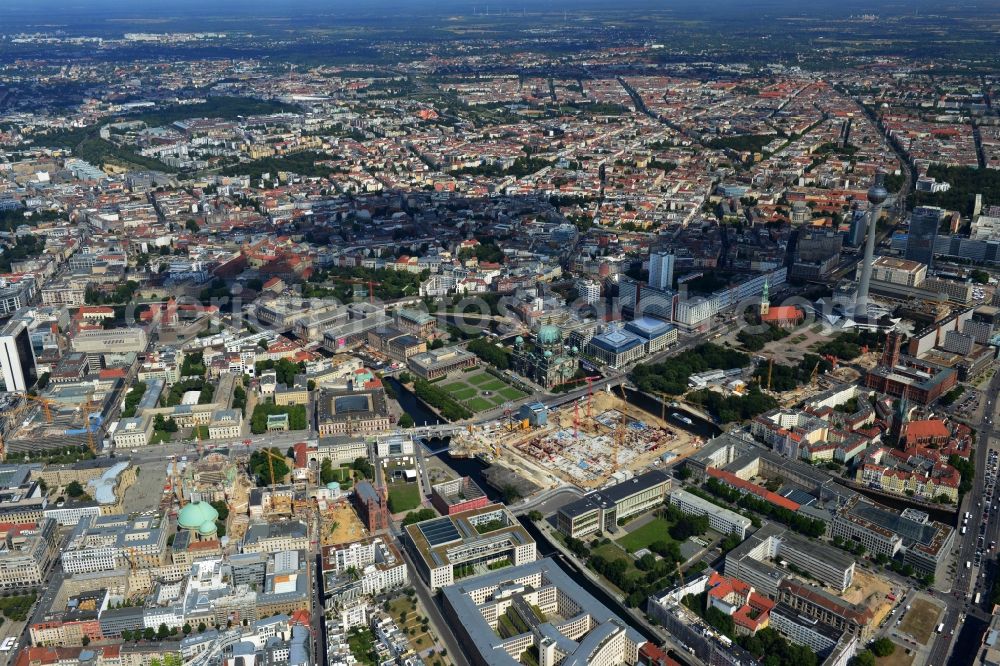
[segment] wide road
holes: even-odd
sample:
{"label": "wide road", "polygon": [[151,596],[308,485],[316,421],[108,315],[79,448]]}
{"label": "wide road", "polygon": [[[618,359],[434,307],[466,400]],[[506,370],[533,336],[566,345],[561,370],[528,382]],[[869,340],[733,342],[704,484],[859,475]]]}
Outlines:
{"label": "wide road", "polygon": [[[990,542],[1000,538],[1000,511],[992,511],[986,507],[986,477],[988,451],[1000,449],[1000,433],[995,426],[1000,392],[1000,373],[995,373],[984,393],[984,411],[976,432],[976,446],[974,454],[975,476],[972,489],[966,495],[960,508],[961,517],[967,510],[971,514],[966,535],[957,534],[956,574],[951,592],[942,598],[948,606],[941,620],[945,627],[940,635],[936,634],[928,661],[928,666],[945,666],[956,633],[960,628],[960,617],[962,613],[976,616],[985,621],[989,621],[989,614],[972,604],[976,593],[988,594],[987,578],[981,576],[982,568],[975,566],[977,550],[983,550],[982,563],[995,556],[995,552],[989,553],[985,552]],[[995,494],[989,501],[996,507],[998,498]]]}

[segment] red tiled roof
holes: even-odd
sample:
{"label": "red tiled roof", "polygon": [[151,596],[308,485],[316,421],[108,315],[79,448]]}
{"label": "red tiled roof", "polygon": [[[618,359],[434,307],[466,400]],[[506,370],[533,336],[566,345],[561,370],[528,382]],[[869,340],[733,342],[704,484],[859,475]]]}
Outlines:
{"label": "red tiled roof", "polygon": [[708,474],[725,482],[737,489],[748,492],[776,505],[793,511],[797,511],[801,505],[778,494],[770,491],[762,487],[739,478],[733,473],[715,468],[708,468]]}
{"label": "red tiled roof", "polygon": [[915,438],[942,437],[949,437],[951,433],[944,421],[937,419],[913,421],[904,424],[902,434],[904,439],[911,437]]}

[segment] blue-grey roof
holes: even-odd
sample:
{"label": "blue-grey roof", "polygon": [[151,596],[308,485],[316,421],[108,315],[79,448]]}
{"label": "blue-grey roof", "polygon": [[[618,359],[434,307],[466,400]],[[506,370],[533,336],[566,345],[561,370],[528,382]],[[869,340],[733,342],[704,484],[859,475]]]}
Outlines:
{"label": "blue-grey roof", "polygon": [[556,641],[570,653],[563,663],[579,666],[589,663],[589,656],[618,628],[623,628],[631,641],[640,646],[646,642],[642,635],[586,591],[550,557],[533,562],[489,572],[443,588],[444,602],[451,607],[455,616],[463,619],[463,628],[478,651],[481,663],[509,666],[516,663],[501,646],[505,642],[490,626],[483,617],[479,608],[469,593],[483,588],[504,586],[526,576],[541,573],[544,585],[552,585],[574,602],[593,619],[595,626],[588,634],[575,641],[558,633],[554,626],[544,622],[536,627],[540,635]]}
{"label": "blue-grey roof", "polygon": [[626,330],[647,339],[653,339],[670,332],[674,327],[673,325],[651,317],[644,317],[628,322],[625,326]]}
{"label": "blue-grey roof", "polygon": [[644,344],[642,339],[630,332],[621,330],[614,330],[595,336],[591,339],[590,343],[602,349],[615,353],[621,353],[635,348]]}

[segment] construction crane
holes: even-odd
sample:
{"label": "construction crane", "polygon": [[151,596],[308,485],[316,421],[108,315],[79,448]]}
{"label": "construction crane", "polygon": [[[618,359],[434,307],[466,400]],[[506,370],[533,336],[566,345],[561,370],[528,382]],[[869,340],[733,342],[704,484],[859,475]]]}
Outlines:
{"label": "construction crane", "polygon": [[625,441],[626,430],[629,417],[627,397],[621,384],[619,384],[618,389],[623,402],[623,409],[620,416],[618,425],[616,428],[613,440],[614,441],[612,455],[611,475],[615,474],[618,470],[619,466],[619,453]]}
{"label": "construction crane", "polygon": [[273,461],[276,458],[283,462],[284,462],[284,457],[268,448],[263,448],[259,450],[267,458],[269,467],[271,483],[267,485],[273,488],[273,486],[277,484],[277,479],[274,472]]}
{"label": "construction crane", "polygon": [[271,506],[276,509],[277,507],[277,502],[274,493],[274,488],[277,484],[277,479],[275,475],[273,464],[274,458],[284,463],[285,457],[268,448],[263,448],[259,450],[264,454],[268,461],[270,473],[271,483],[267,485],[271,490]]}
{"label": "construction crane", "polygon": [[51,406],[57,404],[55,401],[39,396],[28,394],[24,394],[26,399],[37,403],[41,405],[46,422],[51,424],[53,421],[51,410]]}
{"label": "construction crane", "polygon": [[661,421],[666,422],[666,412],[665,412],[669,396],[669,395],[665,393],[658,392],[655,394],[659,397],[661,404]]}
{"label": "construction crane", "polygon": [[810,379],[810,385],[816,382],[820,365],[820,361],[817,361],[811,374]]}
{"label": "construction crane", "polygon": [[90,451],[96,455],[97,451],[94,439],[93,427],[89,416],[95,412],[99,413],[103,404],[92,399],[93,394],[91,391],[87,396],[87,400],[80,405],[78,419],[82,421],[87,436],[88,444]]}
{"label": "construction crane", "polygon": [[[601,378],[597,376],[589,376],[587,377],[579,378],[558,384],[554,387],[574,385],[586,381],[588,385],[588,393],[586,407],[586,413],[589,420],[592,414],[591,409],[591,404],[593,393],[593,380]],[[574,439],[578,439],[579,417],[579,400],[574,400]]]}
{"label": "construction crane", "polygon": [[768,367],[767,386],[767,390],[770,391],[772,386],[773,364],[773,357],[769,361]]}
{"label": "construction crane", "polygon": [[364,284],[368,286],[369,303],[374,304],[374,286],[381,286],[382,282],[377,282],[371,279],[350,278],[332,277],[329,280],[333,281],[356,285],[359,284]]}

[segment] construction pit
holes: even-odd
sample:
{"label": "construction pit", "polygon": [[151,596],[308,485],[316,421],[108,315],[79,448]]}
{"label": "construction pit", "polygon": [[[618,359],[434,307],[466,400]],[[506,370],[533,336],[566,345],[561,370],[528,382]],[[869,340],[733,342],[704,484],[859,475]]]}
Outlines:
{"label": "construction pit", "polygon": [[668,459],[689,456],[703,444],[701,438],[673,427],[664,420],[627,403],[617,396],[604,392],[597,393],[548,412],[548,424],[537,428],[528,427],[525,422],[498,422],[492,429],[486,428],[463,434],[459,448],[465,454],[497,459],[542,487],[553,487],[567,482],[586,489],[598,488],[613,480],[620,480],[632,473],[663,463],[665,453]]}
{"label": "construction pit", "polygon": [[878,626],[891,610],[896,602],[889,597],[901,598],[905,594],[905,590],[896,589],[886,580],[856,568],[853,580],[851,585],[841,596],[850,603],[859,605],[869,608],[873,614],[872,626]]}
{"label": "construction pit", "polygon": [[321,546],[327,546],[353,542],[367,537],[368,533],[363,524],[349,503],[345,500],[327,503],[325,511],[321,511]]}

